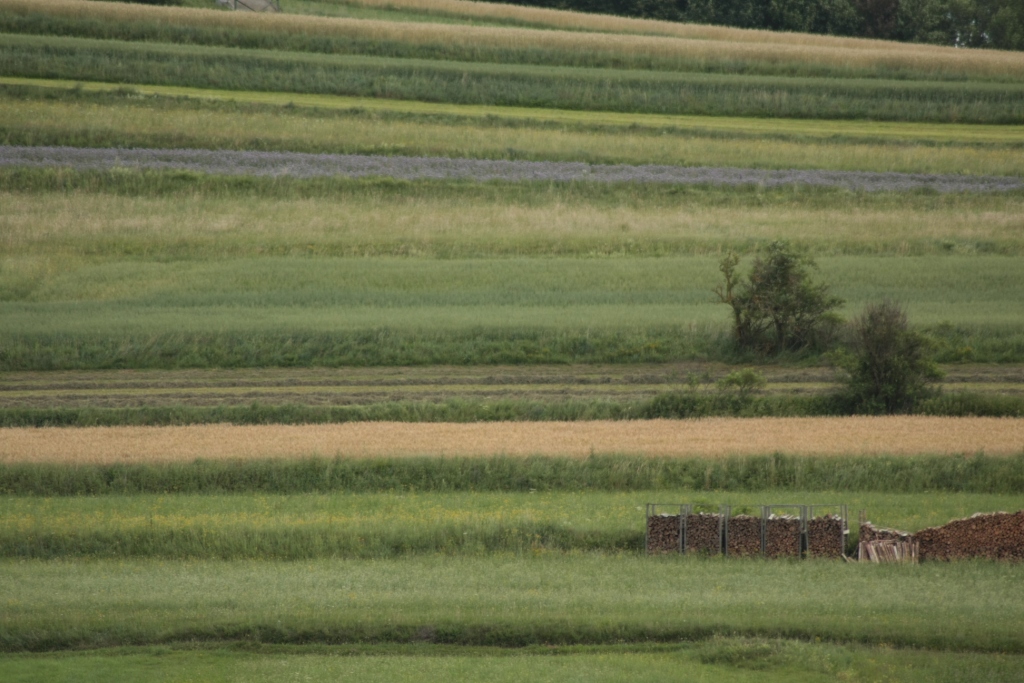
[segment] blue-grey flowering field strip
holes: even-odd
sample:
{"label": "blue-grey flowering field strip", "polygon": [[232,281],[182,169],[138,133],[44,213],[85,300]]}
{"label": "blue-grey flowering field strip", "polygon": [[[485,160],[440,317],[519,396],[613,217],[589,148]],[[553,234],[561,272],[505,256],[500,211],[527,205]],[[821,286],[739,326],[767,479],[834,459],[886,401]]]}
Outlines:
{"label": "blue-grey flowering field strip", "polygon": [[830,187],[867,192],[929,190],[940,193],[1024,191],[1024,181],[1010,177],[802,170],[770,170],[658,165],[599,165],[577,162],[452,159],[447,157],[340,155],[257,151],[125,149],[30,146],[4,146],[0,148],[0,168],[52,168],[85,171],[106,171],[121,169],[187,171],[218,175],[375,178],[392,178],[398,180],[456,180],[520,182],[524,181],[545,182],[635,183],[675,185],[710,185],[776,187],[797,185]]}

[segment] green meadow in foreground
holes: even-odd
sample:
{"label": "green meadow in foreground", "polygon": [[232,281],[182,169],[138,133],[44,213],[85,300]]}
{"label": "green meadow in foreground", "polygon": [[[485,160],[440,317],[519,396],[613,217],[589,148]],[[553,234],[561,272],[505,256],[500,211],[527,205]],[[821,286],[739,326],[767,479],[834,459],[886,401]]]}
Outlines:
{"label": "green meadow in foreground", "polygon": [[983,562],[935,563],[908,566],[848,564],[834,561],[754,562],[584,554],[542,554],[538,557],[498,555],[480,558],[429,555],[391,560],[235,561],[231,562],[130,560],[57,562],[14,560],[0,562],[0,646],[8,651],[165,644],[184,641],[239,640],[261,643],[407,643],[419,641],[468,645],[601,644],[699,639],[717,635],[800,638],[931,649],[1000,653],[1024,653],[1024,598],[1017,588],[1024,576],[1021,565]]}
{"label": "green meadow in foreground", "polygon": [[514,649],[487,647],[452,647],[440,645],[252,646],[242,644],[135,647],[60,653],[0,655],[0,677],[16,683],[54,683],[111,680],[152,683],[193,680],[222,683],[261,681],[350,679],[378,683],[448,679],[518,683],[525,680],[542,683],[660,683],[671,680],[747,683],[857,681],[893,680],[928,683],[958,683],[965,680],[1016,683],[1024,670],[1022,656],[925,651],[878,646],[846,645],[763,638],[715,637],[705,640],[667,645],[535,646]]}

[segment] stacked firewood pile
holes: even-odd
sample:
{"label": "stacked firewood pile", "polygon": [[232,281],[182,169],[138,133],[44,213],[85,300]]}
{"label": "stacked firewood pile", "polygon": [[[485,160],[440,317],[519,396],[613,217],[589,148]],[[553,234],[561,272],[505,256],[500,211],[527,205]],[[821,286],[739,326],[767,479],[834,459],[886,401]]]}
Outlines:
{"label": "stacked firewood pile", "polygon": [[863,542],[859,544],[859,554],[861,562],[884,563],[917,563],[919,558],[919,545],[917,541],[911,539],[902,541],[898,540],[883,539]]}
{"label": "stacked firewood pile", "polygon": [[727,555],[733,557],[748,557],[761,555],[761,518],[748,515],[737,515],[727,520]]}
{"label": "stacked firewood pile", "polygon": [[918,545],[911,534],[894,529],[878,528],[868,522],[860,523],[858,554],[861,562],[887,563],[892,562],[906,562],[917,563],[919,556]]}
{"label": "stacked firewood pile", "polygon": [[893,529],[881,528],[876,527],[868,521],[860,525],[860,534],[859,538],[860,542],[884,541],[907,541],[912,540],[912,535],[906,532]]}
{"label": "stacked firewood pile", "polygon": [[822,517],[816,517],[808,520],[806,526],[808,553],[812,556],[819,557],[840,558],[844,555],[845,547],[844,523],[843,518],[837,515],[826,515]]}
{"label": "stacked firewood pile", "polygon": [[764,555],[769,558],[800,557],[802,536],[801,529],[801,521],[799,517],[787,515],[772,515],[765,520],[765,542]]}
{"label": "stacked firewood pile", "polygon": [[722,552],[721,531],[721,515],[713,513],[694,513],[688,515],[686,523],[685,552],[718,555]]}
{"label": "stacked firewood pile", "polygon": [[647,518],[647,552],[651,554],[678,553],[681,549],[681,531],[680,526],[682,519],[681,515],[654,515]]}
{"label": "stacked firewood pile", "polygon": [[979,558],[1013,560],[1024,560],[1024,510],[1016,513],[979,513],[964,519],[954,520],[943,526],[925,529],[913,535],[920,545],[920,559],[937,560],[947,560],[971,558]]}

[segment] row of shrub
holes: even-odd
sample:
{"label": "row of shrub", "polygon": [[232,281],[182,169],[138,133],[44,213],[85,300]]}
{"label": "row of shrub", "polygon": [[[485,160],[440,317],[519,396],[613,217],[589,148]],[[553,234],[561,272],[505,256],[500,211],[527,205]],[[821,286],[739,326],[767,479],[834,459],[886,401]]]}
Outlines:
{"label": "row of shrub", "polygon": [[[197,424],[321,424],[365,421],[420,422],[566,421],[722,417],[785,417],[855,415],[857,406],[842,395],[802,396],[745,396],[734,393],[706,393],[684,390],[663,393],[650,400],[614,401],[605,399],[553,401],[512,399],[483,402],[463,399],[450,399],[442,401],[399,401],[357,405],[323,406],[295,404],[265,404],[198,406],[192,405],[150,406],[114,408],[90,407],[0,408],[0,428],[13,427],[167,426]],[[1024,417],[1024,398],[1016,396],[953,393],[940,395],[920,401],[914,407],[914,414],[953,417]]]}

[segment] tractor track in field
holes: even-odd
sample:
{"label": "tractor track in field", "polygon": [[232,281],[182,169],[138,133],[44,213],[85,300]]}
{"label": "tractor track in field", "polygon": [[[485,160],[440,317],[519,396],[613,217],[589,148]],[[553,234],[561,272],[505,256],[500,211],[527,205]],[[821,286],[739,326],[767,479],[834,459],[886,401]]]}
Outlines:
{"label": "tractor track in field", "polygon": [[[715,391],[715,384],[736,368],[706,361],[657,365],[455,366],[339,368],[283,368],[5,372],[0,388],[0,409],[127,408],[162,406],[271,405],[344,406],[396,401],[441,402],[454,399],[474,401],[525,400],[554,403],[569,400],[635,401],[649,399],[662,392],[685,389],[696,381],[694,389],[705,395]],[[970,391],[993,395],[1017,396],[1024,392],[1024,365],[946,365],[943,387],[946,391]],[[775,395],[810,395],[834,390],[837,382],[836,372],[828,367],[758,366],[767,382],[764,392]]]}
{"label": "tractor track in field", "polygon": [[997,192],[1024,188],[1024,180],[1014,177],[836,171],[805,169],[776,170],[655,165],[603,165],[575,162],[466,159],[462,158],[318,154],[287,152],[180,149],[142,149],[0,146],[0,167],[50,167],[89,170],[131,169],[188,171],[221,175],[281,176],[303,178],[335,176],[352,177],[385,177],[406,180],[433,179],[437,180],[638,183],[693,185],[762,186],[767,187],[794,185],[820,186],[867,192],[886,191],[929,190],[942,193],[957,192]]}

